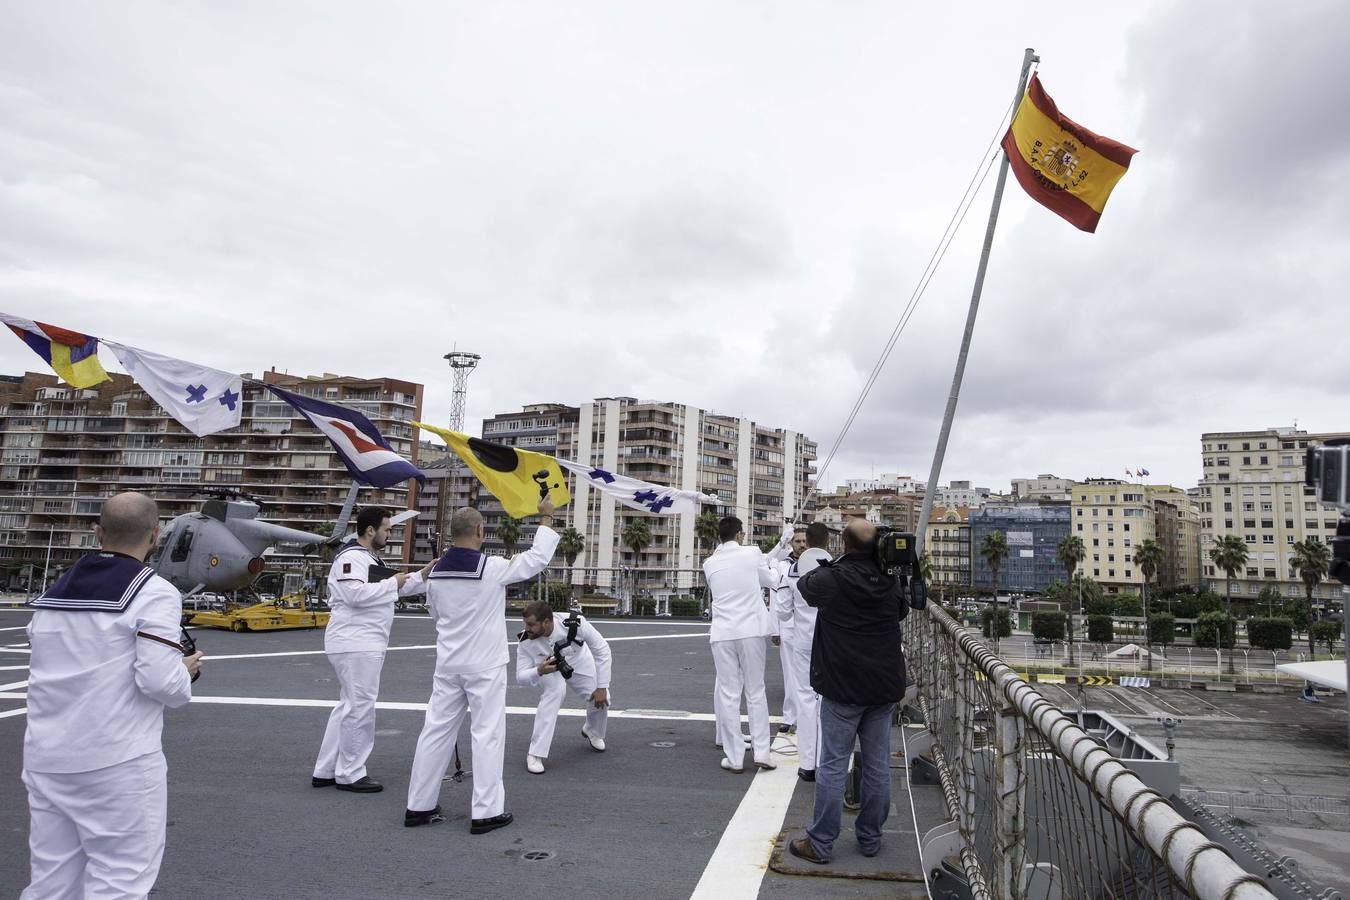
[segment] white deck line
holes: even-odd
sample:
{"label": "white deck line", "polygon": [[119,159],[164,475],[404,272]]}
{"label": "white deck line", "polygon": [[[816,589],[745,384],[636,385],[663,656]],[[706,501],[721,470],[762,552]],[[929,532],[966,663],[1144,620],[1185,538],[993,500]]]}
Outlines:
{"label": "white deck line", "polygon": [[[320,649],[318,650],[287,651],[247,654],[204,654],[204,660],[216,661],[223,660],[280,657],[310,655],[323,655],[327,651]],[[707,638],[707,632],[696,633],[625,636],[608,638],[606,642],[690,638]],[[387,648],[387,652],[413,650],[435,649],[435,644],[420,645],[392,646]],[[517,641],[509,641],[507,646],[514,646]]]}
{"label": "white deck line", "polygon": [[[780,757],[776,771],[758,771],[728,824],[691,896],[691,900],[753,900],[758,897],[776,840],[780,832],[797,783],[796,766]],[[719,772],[727,778],[745,777]]]}

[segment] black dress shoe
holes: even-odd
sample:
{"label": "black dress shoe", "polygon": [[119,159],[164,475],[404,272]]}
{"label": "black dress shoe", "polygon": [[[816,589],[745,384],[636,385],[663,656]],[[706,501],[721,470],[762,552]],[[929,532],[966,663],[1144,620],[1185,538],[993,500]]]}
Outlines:
{"label": "black dress shoe", "polygon": [[510,825],[513,821],[513,815],[510,813],[504,813],[494,817],[483,819],[472,819],[470,831],[474,835],[487,833],[494,830]]}
{"label": "black dress shoe", "polygon": [[799,769],[797,774],[802,781],[809,782],[816,782],[816,773],[814,769],[809,770]]}
{"label": "black dress shoe", "polygon": [[335,786],[339,791],[345,791],[363,793],[370,793],[381,792],[383,789],[383,785],[366,775],[357,781],[349,784],[336,783]]}
{"label": "black dress shoe", "polygon": [[315,776],[311,779],[311,787],[318,788],[331,787],[336,785],[336,782],[334,778],[322,778]]}
{"label": "black dress shoe", "polygon": [[437,805],[434,809],[427,811],[420,811],[406,810],[404,823],[405,827],[413,827],[440,822],[444,822],[444,817],[441,813],[441,806]]}

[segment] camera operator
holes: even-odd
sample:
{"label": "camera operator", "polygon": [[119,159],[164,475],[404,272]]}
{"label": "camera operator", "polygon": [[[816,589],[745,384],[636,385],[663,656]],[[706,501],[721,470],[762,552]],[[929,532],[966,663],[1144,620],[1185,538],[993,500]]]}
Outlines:
{"label": "camera operator", "polygon": [[828,863],[839,832],[847,763],[857,737],[861,750],[861,807],[854,825],[860,851],[866,856],[876,856],[890,804],[890,731],[894,705],[903,697],[904,675],[900,622],[908,611],[902,583],[883,568],[877,557],[878,534],[874,524],[858,519],[850,522],[843,532],[844,554],[833,562],[825,562],[800,577],[796,589],[817,613],[810,665],[810,684],[821,697],[819,713],[819,757],[817,762],[813,820],[804,837],[790,842],[789,849],[795,856],[820,864]]}
{"label": "camera operator", "polygon": [[611,671],[611,653],[607,642],[587,620],[574,613],[561,623],[556,623],[552,609],[546,601],[532,601],[523,610],[523,627],[517,649],[516,681],[522,685],[539,685],[541,693],[526,761],[528,771],[536,775],[544,772],[544,760],[548,757],[559,711],[568,687],[588,704],[582,734],[596,752],[604,752]]}

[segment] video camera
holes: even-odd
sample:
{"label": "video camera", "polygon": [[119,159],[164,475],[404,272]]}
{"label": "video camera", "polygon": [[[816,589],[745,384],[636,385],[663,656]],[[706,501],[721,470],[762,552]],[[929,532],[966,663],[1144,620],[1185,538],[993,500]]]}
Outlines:
{"label": "video camera", "polygon": [[923,609],[926,605],[926,590],[921,577],[917,577],[918,563],[917,542],[913,533],[882,529],[877,532],[876,563],[890,575],[900,580],[909,599],[909,605],[915,609]]}
{"label": "video camera", "polygon": [[1332,558],[1328,574],[1344,584],[1350,585],[1350,493],[1350,439],[1341,438],[1328,441],[1322,445],[1308,448],[1305,463],[1305,484],[1315,489],[1316,499],[1325,504],[1337,506],[1340,511],[1335,537],[1331,541]]}
{"label": "video camera", "polygon": [[554,643],[552,657],[559,673],[565,680],[571,678],[574,673],[574,669],[569,662],[565,659],[563,651],[568,647],[577,642],[576,637],[580,622],[576,613],[572,611],[562,625],[568,630],[565,638]]}

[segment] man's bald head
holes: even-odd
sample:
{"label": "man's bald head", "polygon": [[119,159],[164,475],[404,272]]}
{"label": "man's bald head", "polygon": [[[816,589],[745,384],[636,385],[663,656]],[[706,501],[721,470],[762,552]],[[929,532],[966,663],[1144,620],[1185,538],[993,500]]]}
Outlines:
{"label": "man's bald head", "polygon": [[141,493],[129,491],[114,495],[103,503],[97,533],[98,540],[103,549],[143,558],[153,544],[159,516],[156,501]]}
{"label": "man's bald head", "polygon": [[466,507],[456,510],[451,519],[450,528],[450,537],[452,545],[477,549],[481,547],[483,536],[482,529],[483,517],[477,510],[471,507]]}
{"label": "man's bald head", "polygon": [[862,518],[855,518],[846,525],[843,531],[843,540],[845,552],[871,552],[875,546],[877,535],[877,530],[874,524]]}

